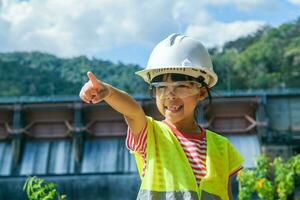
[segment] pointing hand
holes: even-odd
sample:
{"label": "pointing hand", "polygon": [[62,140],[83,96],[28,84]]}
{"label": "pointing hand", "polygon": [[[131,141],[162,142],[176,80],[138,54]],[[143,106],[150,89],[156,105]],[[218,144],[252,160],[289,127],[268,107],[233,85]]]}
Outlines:
{"label": "pointing hand", "polygon": [[82,100],[87,103],[91,103],[95,104],[100,102],[101,101],[106,97],[109,96],[110,90],[109,91],[109,86],[96,78],[96,77],[93,73],[89,71],[87,74],[89,81],[82,87],[79,95]]}

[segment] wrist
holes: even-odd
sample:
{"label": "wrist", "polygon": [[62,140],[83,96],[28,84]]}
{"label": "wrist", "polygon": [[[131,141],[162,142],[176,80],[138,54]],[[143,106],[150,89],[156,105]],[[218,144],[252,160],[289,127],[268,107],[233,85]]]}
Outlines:
{"label": "wrist", "polygon": [[112,95],[112,90],[113,90],[112,86],[106,83],[102,83],[105,85],[107,92],[107,93],[103,99],[103,100],[107,100],[106,99],[111,97]]}

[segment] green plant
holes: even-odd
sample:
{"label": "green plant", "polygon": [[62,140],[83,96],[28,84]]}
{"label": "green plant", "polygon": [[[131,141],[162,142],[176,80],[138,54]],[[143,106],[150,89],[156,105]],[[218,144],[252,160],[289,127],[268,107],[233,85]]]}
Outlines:
{"label": "green plant", "polygon": [[35,176],[33,177],[28,177],[24,184],[23,188],[24,192],[26,189],[26,193],[29,200],[52,200],[56,199],[60,200],[64,200],[66,199],[66,195],[60,195],[58,191],[56,189],[56,184],[51,182],[47,182],[43,179]]}
{"label": "green plant", "polygon": [[238,181],[240,182],[239,187],[240,185],[239,192],[239,199],[251,199],[252,195],[252,194],[255,190],[255,172],[252,170],[242,170],[238,175]]}
{"label": "green plant", "polygon": [[297,176],[300,176],[300,154],[290,158],[287,162],[284,162],[282,158],[280,157],[275,158],[272,162],[266,156],[262,156],[257,159],[256,164],[256,168],[253,170],[247,169],[243,170],[238,174],[237,179],[238,180],[240,189],[238,198],[241,200],[247,199],[245,200],[251,199],[253,194],[256,193],[260,199],[270,200],[277,199],[282,200],[286,200],[290,194],[292,194],[295,188],[295,180]]}
{"label": "green plant", "polygon": [[294,186],[294,170],[291,170],[292,168],[291,164],[292,165],[291,161],[290,161],[286,163],[283,162],[282,158],[278,157],[280,158],[276,158],[273,163],[275,171],[275,177],[276,191],[278,195],[278,199],[283,200],[287,199],[287,195],[291,194],[293,192]]}

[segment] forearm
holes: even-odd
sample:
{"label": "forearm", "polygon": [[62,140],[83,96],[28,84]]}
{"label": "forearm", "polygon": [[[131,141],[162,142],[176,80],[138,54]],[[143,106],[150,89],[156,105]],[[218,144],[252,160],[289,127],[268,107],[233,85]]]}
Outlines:
{"label": "forearm", "polygon": [[131,130],[136,134],[137,134],[144,128],[146,123],[147,123],[145,114],[142,108],[139,103],[126,93],[116,88],[115,88],[108,84],[104,83],[96,78],[96,77],[90,70],[87,74],[89,81],[82,87],[79,95],[82,100],[87,103],[91,103],[95,104],[100,102],[104,100],[109,105],[118,112],[124,115],[126,122]]}
{"label": "forearm", "polygon": [[143,110],[139,103],[135,100],[129,95],[125,92],[114,87],[110,85],[107,85],[109,89],[109,95],[103,99],[108,104],[114,109],[125,116],[126,117],[130,119],[135,119],[140,117],[143,115],[145,115]]}

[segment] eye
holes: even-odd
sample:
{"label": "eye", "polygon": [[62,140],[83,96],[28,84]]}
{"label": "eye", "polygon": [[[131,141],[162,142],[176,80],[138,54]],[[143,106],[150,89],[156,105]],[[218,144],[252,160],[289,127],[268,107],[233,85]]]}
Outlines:
{"label": "eye", "polygon": [[165,89],[167,87],[163,85],[159,85],[155,88],[160,89]]}
{"label": "eye", "polygon": [[181,84],[176,87],[186,88],[190,86],[185,84]]}
{"label": "eye", "polygon": [[186,83],[181,83],[176,86],[178,88],[189,88],[192,86],[190,84]]}

